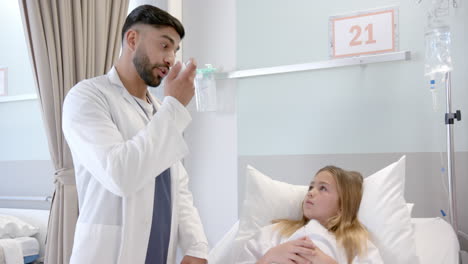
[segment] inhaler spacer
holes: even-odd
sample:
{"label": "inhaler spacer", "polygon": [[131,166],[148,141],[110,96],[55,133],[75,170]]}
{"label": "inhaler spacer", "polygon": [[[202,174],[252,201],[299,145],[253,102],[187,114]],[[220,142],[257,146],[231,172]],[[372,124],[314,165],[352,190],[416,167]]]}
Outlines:
{"label": "inhaler spacer", "polygon": [[216,68],[213,68],[211,64],[206,64],[206,68],[201,69],[197,69],[197,73],[195,79],[195,91],[196,103],[197,111],[200,112],[217,111],[217,104],[216,85],[215,76]]}

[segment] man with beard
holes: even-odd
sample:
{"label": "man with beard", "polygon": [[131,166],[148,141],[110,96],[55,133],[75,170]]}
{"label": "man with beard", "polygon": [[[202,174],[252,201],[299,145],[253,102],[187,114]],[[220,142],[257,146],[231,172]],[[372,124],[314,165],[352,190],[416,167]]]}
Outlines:
{"label": "man with beard", "polygon": [[[184,28],[178,20],[164,11],[153,6],[145,5],[137,8],[128,15],[122,30],[122,53],[115,65],[106,75],[82,81],[70,90],[65,99],[63,113],[63,130],[73,157],[80,212],[76,227],[73,249],[70,264],[98,264],[107,263],[130,264],[150,263],[154,264],[175,263],[176,247],[180,246],[184,255],[182,264],[203,264],[207,262],[208,245],[197,209],[193,205],[192,195],[188,188],[188,176],[180,161],[189,151],[182,134],[191,119],[186,107],[194,94],[193,84],[197,63],[192,59],[184,71],[180,62],[175,63],[175,56],[184,35]],[[148,92],[147,86],[158,86],[165,78],[164,99],[161,103]]]}

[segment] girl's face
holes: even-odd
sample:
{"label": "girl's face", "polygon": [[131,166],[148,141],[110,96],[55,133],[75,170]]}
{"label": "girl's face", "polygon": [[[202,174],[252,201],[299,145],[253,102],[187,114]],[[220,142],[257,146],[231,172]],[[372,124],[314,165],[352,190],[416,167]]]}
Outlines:
{"label": "girl's face", "polygon": [[324,226],[326,226],[327,221],[332,217],[337,215],[340,211],[339,204],[339,196],[337,188],[337,184],[334,178],[330,172],[326,171],[321,171],[315,176],[314,180],[310,184],[308,193],[307,193],[303,202],[303,212],[305,217],[310,220],[314,219],[320,222]]}

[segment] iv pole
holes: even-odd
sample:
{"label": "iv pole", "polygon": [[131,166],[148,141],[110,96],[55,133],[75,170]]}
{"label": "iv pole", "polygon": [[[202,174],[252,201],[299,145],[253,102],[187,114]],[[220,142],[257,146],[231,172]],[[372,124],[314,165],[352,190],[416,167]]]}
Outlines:
{"label": "iv pole", "polygon": [[449,206],[450,213],[449,214],[449,219],[452,226],[454,230],[458,236],[457,206],[456,189],[455,191],[456,182],[454,170],[455,169],[454,160],[453,128],[454,120],[461,121],[461,113],[458,109],[455,114],[451,112],[452,105],[451,104],[451,72],[449,71],[445,73],[446,95],[446,106],[445,123],[447,127],[447,155],[448,177]]}
{"label": "iv pole", "polygon": [[[451,70],[449,70],[444,73],[446,90],[446,107],[445,120],[447,135],[447,176],[449,200],[449,221],[458,238],[459,235],[457,209],[456,187],[454,153],[453,132],[453,125],[455,120],[460,121],[461,119],[461,114],[460,110],[456,110],[456,112],[452,114],[451,89],[451,80],[452,82]],[[429,12],[429,25],[433,22],[438,22],[432,19],[439,17],[440,12],[439,8],[444,9],[448,12],[449,5],[445,7],[442,5],[444,1],[448,1],[450,4],[450,0],[438,0],[433,2],[434,8],[430,14]],[[458,0],[451,0],[454,9],[458,7]],[[462,263],[462,251],[459,251],[459,263]],[[447,58],[436,57],[439,60]],[[444,11],[442,15],[448,15]],[[438,45],[435,45],[431,48],[438,47]],[[450,45],[450,37],[448,40]]]}
{"label": "iv pole", "polygon": [[[447,135],[447,175],[449,202],[449,221],[458,236],[458,225],[457,208],[455,169],[454,160],[453,125],[455,120],[461,121],[461,113],[458,109],[456,113],[452,113],[452,106],[451,85],[452,79],[450,66],[442,65],[447,63],[451,64],[450,60],[450,35],[444,36],[448,28],[445,24],[442,18],[449,15],[450,2],[452,2],[454,8],[458,7],[457,0],[434,0],[432,9],[428,15],[430,32],[425,34],[429,38],[430,44],[426,43],[426,57],[430,64],[436,64],[443,63],[437,66],[435,72],[429,70],[429,74],[442,73],[445,80],[446,96],[446,107],[445,120]],[[433,50],[428,53],[428,48]]]}

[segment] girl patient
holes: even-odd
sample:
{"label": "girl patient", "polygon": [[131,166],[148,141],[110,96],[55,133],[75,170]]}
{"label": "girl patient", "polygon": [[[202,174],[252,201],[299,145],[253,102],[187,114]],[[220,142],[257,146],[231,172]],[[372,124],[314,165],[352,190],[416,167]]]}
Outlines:
{"label": "girl patient", "polygon": [[376,247],[370,242],[367,230],[359,221],[357,217],[363,191],[363,176],[357,172],[347,171],[334,166],[327,166],[318,171],[310,185],[302,204],[303,216],[301,220],[282,219],[273,221],[273,225],[264,227],[252,240],[248,241],[242,251],[238,256],[235,263],[246,264],[268,264],[272,263],[281,264],[384,264]]}

